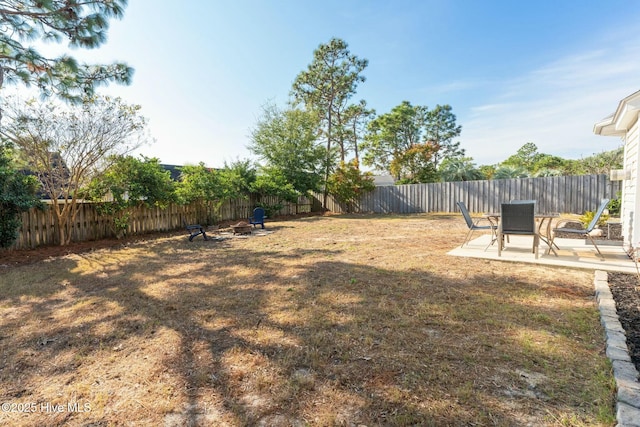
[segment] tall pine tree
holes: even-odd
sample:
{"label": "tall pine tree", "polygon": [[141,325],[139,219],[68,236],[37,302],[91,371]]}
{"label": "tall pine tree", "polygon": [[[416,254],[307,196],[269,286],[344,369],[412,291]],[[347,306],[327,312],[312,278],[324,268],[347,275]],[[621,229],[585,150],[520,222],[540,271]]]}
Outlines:
{"label": "tall pine tree", "polygon": [[72,56],[65,54],[56,58],[50,58],[41,54],[29,43],[39,40],[61,43],[66,40],[69,47],[96,48],[105,43],[110,18],[122,18],[128,0],[1,0],[0,5],[0,91],[5,83],[20,82],[28,86],[36,86],[43,95],[56,95],[66,100],[79,101],[84,97],[93,95],[96,86],[112,82],[129,84],[134,70],[122,62],[104,65],[79,64]]}

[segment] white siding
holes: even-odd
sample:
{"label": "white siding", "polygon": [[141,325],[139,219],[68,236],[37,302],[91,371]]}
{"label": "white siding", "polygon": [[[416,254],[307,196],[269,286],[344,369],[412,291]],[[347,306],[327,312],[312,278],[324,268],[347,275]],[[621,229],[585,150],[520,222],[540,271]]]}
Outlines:
{"label": "white siding", "polygon": [[624,244],[625,248],[629,249],[640,246],[640,214],[640,197],[637,192],[640,188],[640,175],[639,171],[640,157],[640,137],[637,120],[628,131],[625,137],[624,164],[624,169],[630,173],[631,178],[624,181],[622,199],[622,216]]}

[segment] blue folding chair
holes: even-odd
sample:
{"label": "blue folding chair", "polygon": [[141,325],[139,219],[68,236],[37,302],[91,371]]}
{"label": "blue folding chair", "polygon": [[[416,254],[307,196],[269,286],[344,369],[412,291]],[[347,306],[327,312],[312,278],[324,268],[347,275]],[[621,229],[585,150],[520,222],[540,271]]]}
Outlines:
{"label": "blue folding chair", "polygon": [[254,226],[254,229],[256,225],[260,224],[262,229],[264,229],[264,221],[266,217],[265,212],[265,210],[261,207],[256,207],[253,211],[253,215],[249,218],[248,222]]}

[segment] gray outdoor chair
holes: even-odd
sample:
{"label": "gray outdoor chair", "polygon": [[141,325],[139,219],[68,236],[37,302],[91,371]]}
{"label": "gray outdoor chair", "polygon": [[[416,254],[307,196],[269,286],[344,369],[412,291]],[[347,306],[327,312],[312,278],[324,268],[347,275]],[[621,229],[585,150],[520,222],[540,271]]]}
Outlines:
{"label": "gray outdoor chair", "polygon": [[199,235],[203,235],[204,241],[208,240],[206,233],[205,227],[199,224],[188,224],[185,219],[183,219],[183,223],[187,231],[190,235],[189,236],[189,241],[193,241],[194,237],[198,236]]}
{"label": "gray outdoor chair", "polygon": [[501,203],[501,209],[500,224],[498,228],[498,256],[500,256],[504,247],[504,242],[505,236],[514,235],[529,235],[533,236],[533,244],[532,251],[535,255],[536,260],[538,258],[539,236],[537,226],[535,220],[535,203]]}
{"label": "gray outdoor chair", "polygon": [[[457,206],[458,206],[469,229],[469,230],[461,246],[462,247],[469,242],[474,231],[491,231],[491,240],[485,249],[486,250],[489,246],[495,242],[496,238],[496,232],[497,226],[491,223],[488,218],[479,218],[474,221],[469,212],[464,202],[457,202]],[[483,220],[488,222],[488,225],[478,225]]]}
{"label": "gray outdoor chair", "polygon": [[550,246],[554,244],[555,236],[557,232],[575,234],[583,236],[589,239],[602,259],[604,259],[604,257],[597,245],[591,234],[597,225],[602,215],[607,207],[609,203],[610,199],[602,199],[601,203],[592,220],[585,229],[559,228],[554,228],[553,231],[550,242]]}

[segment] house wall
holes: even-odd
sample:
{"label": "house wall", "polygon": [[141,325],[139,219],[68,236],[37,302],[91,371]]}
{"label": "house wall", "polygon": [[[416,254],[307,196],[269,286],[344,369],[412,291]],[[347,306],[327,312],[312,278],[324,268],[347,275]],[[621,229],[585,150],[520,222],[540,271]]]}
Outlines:
{"label": "house wall", "polygon": [[630,176],[631,178],[623,181],[621,214],[622,224],[622,233],[624,240],[624,247],[628,250],[640,246],[640,215],[636,214],[640,212],[640,195],[637,194],[640,189],[640,134],[637,120],[629,129],[624,138],[625,145],[624,156],[624,169]]}

